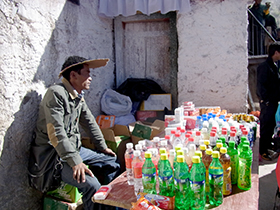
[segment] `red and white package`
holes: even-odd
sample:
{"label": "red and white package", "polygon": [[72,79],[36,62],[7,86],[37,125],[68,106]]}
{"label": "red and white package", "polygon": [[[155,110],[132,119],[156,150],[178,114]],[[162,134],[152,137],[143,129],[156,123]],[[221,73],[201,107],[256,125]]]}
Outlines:
{"label": "red and white package", "polygon": [[112,189],[111,185],[104,185],[100,187],[98,191],[94,194],[93,198],[95,199],[93,200],[104,200],[107,196],[111,190]]}
{"label": "red and white package", "polygon": [[173,210],[175,207],[175,196],[173,197],[169,197],[155,194],[139,193],[138,193],[137,197],[141,196],[145,198],[147,200],[152,204],[157,207],[164,210]]}

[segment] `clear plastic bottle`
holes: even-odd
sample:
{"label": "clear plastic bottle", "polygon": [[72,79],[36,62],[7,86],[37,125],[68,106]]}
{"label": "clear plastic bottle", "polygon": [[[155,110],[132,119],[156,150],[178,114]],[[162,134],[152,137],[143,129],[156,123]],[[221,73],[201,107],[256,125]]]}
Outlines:
{"label": "clear plastic bottle", "polygon": [[160,148],[165,148],[166,150],[166,152],[169,156],[169,149],[167,140],[163,140],[161,141],[160,142]]}
{"label": "clear plastic bottle", "polygon": [[139,150],[135,150],[133,153],[134,157],[132,163],[133,174],[134,180],[134,189],[136,196],[139,192],[143,192],[142,175],[142,167],[144,163],[144,162],[141,156],[141,152]]}
{"label": "clear plastic bottle", "polygon": [[201,131],[196,131],[196,135],[194,139],[194,142],[197,147],[199,146],[200,139],[201,140],[203,140],[201,135]]}
{"label": "clear plastic bottle", "polygon": [[219,152],[217,151],[213,151],[212,155],[213,159],[210,165],[209,166],[209,185],[210,189],[209,196],[209,201],[210,205],[217,206],[221,205],[223,202],[223,168],[219,160]]}
{"label": "clear plastic bottle", "polygon": [[[154,165],[155,165],[156,171],[156,175],[158,175],[158,164],[160,157],[158,153],[158,150],[155,148],[149,148],[148,151],[151,152],[152,155],[151,159]],[[146,155],[145,156],[146,158]]]}
{"label": "clear plastic bottle", "polygon": [[223,137],[225,138],[226,143],[228,143],[228,139],[227,130],[223,128],[222,129],[220,138]]}
{"label": "clear plastic bottle", "polygon": [[160,138],[158,137],[154,137],[152,141],[155,149],[156,147],[159,151],[160,145]]}
{"label": "clear plastic bottle", "polygon": [[196,128],[200,130],[202,129],[203,125],[202,117],[201,116],[197,116],[195,127]]}
{"label": "clear plastic bottle", "polygon": [[133,173],[132,169],[133,153],[134,149],[133,148],[133,143],[128,143],[126,144],[125,159],[126,171],[127,177],[127,181],[129,185],[133,185],[134,183]]}
{"label": "clear plastic bottle", "polygon": [[176,209],[181,210],[189,209],[190,207],[190,198],[189,200],[190,193],[189,174],[189,169],[184,159],[184,156],[179,156],[177,157],[177,161],[176,168],[174,174],[175,196],[175,205]]}
{"label": "clear plastic bottle", "polygon": [[150,151],[146,151],[148,152],[145,152],[145,161],[142,167],[142,175],[143,191],[144,193],[155,194],[156,194],[156,168],[153,162],[152,161],[152,154]]}
{"label": "clear plastic bottle", "polygon": [[143,160],[145,160],[145,153],[142,148],[142,145],[140,144],[136,144],[135,146],[135,150],[141,151],[140,152],[140,154]]}
{"label": "clear plastic bottle", "polygon": [[191,205],[191,209],[195,209],[204,210],[205,208],[206,201],[205,192],[205,171],[202,170],[200,166],[200,157],[198,156],[193,156],[192,159],[193,164],[191,169],[190,172],[190,195]]}
{"label": "clear plastic bottle", "polygon": [[142,150],[144,153],[148,150],[146,146],[146,141],[145,140],[142,140],[138,141],[138,144],[142,145]]}
{"label": "clear plastic bottle", "polygon": [[205,175],[206,173],[206,169],[204,163],[202,161],[202,152],[197,150],[196,152],[195,150],[195,156],[199,156],[200,158],[200,163],[199,164],[201,168],[201,172],[202,170]]}
{"label": "clear plastic bottle", "polygon": [[192,143],[188,145],[189,153],[190,156],[193,157],[195,153],[196,149],[196,145]]}
{"label": "clear plastic bottle", "polygon": [[180,135],[179,133],[175,133],[175,137],[173,143],[173,149],[174,147],[174,150],[177,145],[181,145],[182,144],[181,140]]}
{"label": "clear plastic bottle", "polygon": [[228,151],[227,151],[230,157],[231,161],[230,165],[231,167],[231,179],[232,185],[237,184],[238,172],[237,174],[238,170],[238,152],[236,148],[235,147],[235,142],[233,141],[229,141],[229,144]]}
{"label": "clear plastic bottle", "polygon": [[187,147],[189,139],[190,136],[191,138],[191,134],[190,133],[186,133],[185,136],[185,142],[183,142],[183,146],[186,147]]}
{"label": "clear plastic bottle", "polygon": [[235,145],[238,145],[238,142],[236,136],[236,132],[235,131],[231,131],[230,134],[229,140],[232,141],[236,142],[235,143]]}
{"label": "clear plastic bottle", "polygon": [[170,151],[169,149],[169,161],[172,168],[175,168],[173,166],[176,153],[175,149],[171,149]]}
{"label": "clear plastic bottle", "polygon": [[243,149],[239,156],[238,175],[238,180],[237,185],[239,189],[244,190],[249,190],[251,187],[251,174],[252,160],[252,156],[249,151],[249,146],[247,145],[243,145]]}
{"label": "clear plastic bottle", "polygon": [[182,149],[184,152],[184,157],[186,162],[189,167],[192,165],[191,155],[190,157],[188,148],[184,147]]}
{"label": "clear plastic bottle", "polygon": [[231,169],[230,164],[231,162],[230,157],[227,153],[227,148],[223,147],[221,147],[220,152],[221,153],[220,158],[220,162],[223,168],[223,195],[230,195],[232,192],[231,173]]}
{"label": "clear plastic bottle", "polygon": [[205,183],[205,188],[206,198],[206,202],[209,203],[209,194],[210,190],[209,181],[209,169],[210,163],[211,163],[213,158],[212,157],[212,149],[206,149],[206,155],[202,157],[202,161],[204,165],[206,170]]}
{"label": "clear plastic bottle", "polygon": [[210,145],[212,148],[215,147],[216,143],[216,138],[217,140],[216,133],[212,131],[211,133],[210,131],[210,140],[209,138],[210,142]]}
{"label": "clear plastic bottle", "polygon": [[207,128],[203,127],[201,130],[201,135],[203,140],[209,140],[210,136],[209,138],[209,134]]}
{"label": "clear plastic bottle", "polygon": [[165,154],[161,154],[161,162],[160,166],[158,170],[159,178],[159,194],[165,196],[173,197],[174,195],[174,185],[173,174],[173,170],[168,159],[168,155],[164,153]]}

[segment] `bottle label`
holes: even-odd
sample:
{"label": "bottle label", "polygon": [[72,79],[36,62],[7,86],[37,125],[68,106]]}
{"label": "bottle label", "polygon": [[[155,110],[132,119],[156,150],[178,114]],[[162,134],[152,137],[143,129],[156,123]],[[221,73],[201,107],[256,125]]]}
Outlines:
{"label": "bottle label", "polygon": [[180,192],[184,192],[186,188],[187,190],[189,187],[189,179],[176,179],[175,177],[174,181],[175,180],[174,182],[177,188]]}
{"label": "bottle label", "polygon": [[194,192],[201,192],[202,188],[206,187],[205,186],[205,180],[197,182],[193,181],[190,181],[191,187]]}
{"label": "bottle label", "polygon": [[251,187],[251,161],[246,162],[248,161],[241,159],[239,160],[238,175],[238,186],[245,188],[247,188]]}
{"label": "bottle label", "polygon": [[220,174],[216,175],[218,174],[213,174],[209,173],[210,179],[211,184],[218,185],[222,183],[223,183],[223,174]]}
{"label": "bottle label", "polygon": [[156,175],[156,173],[150,174],[148,174],[142,173],[142,177],[145,182],[149,182],[153,181]]}
{"label": "bottle label", "polygon": [[133,172],[134,178],[142,178],[142,165],[144,164],[140,163],[136,163],[133,167]]}
{"label": "bottle label", "polygon": [[232,156],[231,157],[231,171],[232,169],[231,174],[232,183],[235,184],[236,184],[237,180],[238,176],[237,178],[238,161],[238,156],[236,155]]}
{"label": "bottle label", "polygon": [[125,158],[125,164],[127,169],[132,169],[132,160],[134,159],[130,158]]}
{"label": "bottle label", "polygon": [[232,193],[231,175],[231,167],[229,167],[222,173],[224,173],[224,177],[223,190],[224,195],[228,195]]}

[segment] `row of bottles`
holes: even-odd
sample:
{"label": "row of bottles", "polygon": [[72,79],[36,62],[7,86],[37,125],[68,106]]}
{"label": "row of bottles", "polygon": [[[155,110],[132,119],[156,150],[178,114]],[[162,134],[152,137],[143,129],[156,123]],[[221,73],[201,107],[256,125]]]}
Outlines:
{"label": "row of bottles", "polygon": [[[133,151],[133,145],[130,143],[127,144],[126,158],[129,154],[134,156],[131,162],[126,160],[127,166],[128,185],[134,181],[134,185],[135,193],[142,192],[157,194],[156,187],[157,179],[159,183],[159,194],[166,196],[175,196],[175,205],[176,209],[188,209],[192,207],[196,209],[204,209],[206,203],[216,206],[222,204],[223,196],[231,194],[232,190],[232,184],[236,184],[241,190],[248,190],[251,186],[251,174],[252,154],[249,145],[243,144],[238,156],[238,151],[235,147],[235,141],[230,141],[228,146],[218,142],[215,148],[211,149],[206,149],[206,145],[200,145],[199,150],[196,150],[192,156],[188,154],[187,158],[191,157],[191,162],[187,163],[185,153],[178,145],[175,154],[173,148],[167,153],[165,148],[160,148],[160,158],[157,162],[153,160],[153,155],[151,150],[146,151],[144,158],[141,155],[141,151],[137,150]],[[128,173],[132,171],[132,178]]]}

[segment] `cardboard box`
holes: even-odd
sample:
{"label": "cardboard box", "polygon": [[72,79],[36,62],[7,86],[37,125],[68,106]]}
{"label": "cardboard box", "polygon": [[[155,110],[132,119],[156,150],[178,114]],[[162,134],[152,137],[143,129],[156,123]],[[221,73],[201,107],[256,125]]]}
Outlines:
{"label": "cardboard box", "polygon": [[71,203],[55,199],[56,198],[47,197],[47,195],[44,199],[43,206],[43,210],[75,210],[82,209],[82,203],[81,198],[78,202],[74,203]]}
{"label": "cardboard box", "polygon": [[159,111],[163,111],[165,108],[165,107],[169,110],[173,109],[172,108],[172,99],[171,94],[151,94],[147,100],[142,102],[140,106],[139,110]]}
{"label": "cardboard box", "polygon": [[164,133],[165,126],[165,122],[160,120],[155,120],[153,123],[143,122],[138,121],[130,124],[129,127],[129,129],[131,133],[131,138],[134,145],[138,143],[139,140],[148,139],[148,140],[152,140],[155,136],[164,137],[165,131]]}
{"label": "cardboard box", "polygon": [[80,194],[77,188],[62,181],[61,184],[61,186],[55,190],[47,192],[46,194],[51,196],[62,200],[67,202],[76,203],[82,196],[82,194]]}
{"label": "cardboard box", "polygon": [[97,115],[96,121],[99,126],[101,129],[106,128],[110,128],[114,126],[115,120],[115,116],[113,115],[99,115],[98,117]]}

